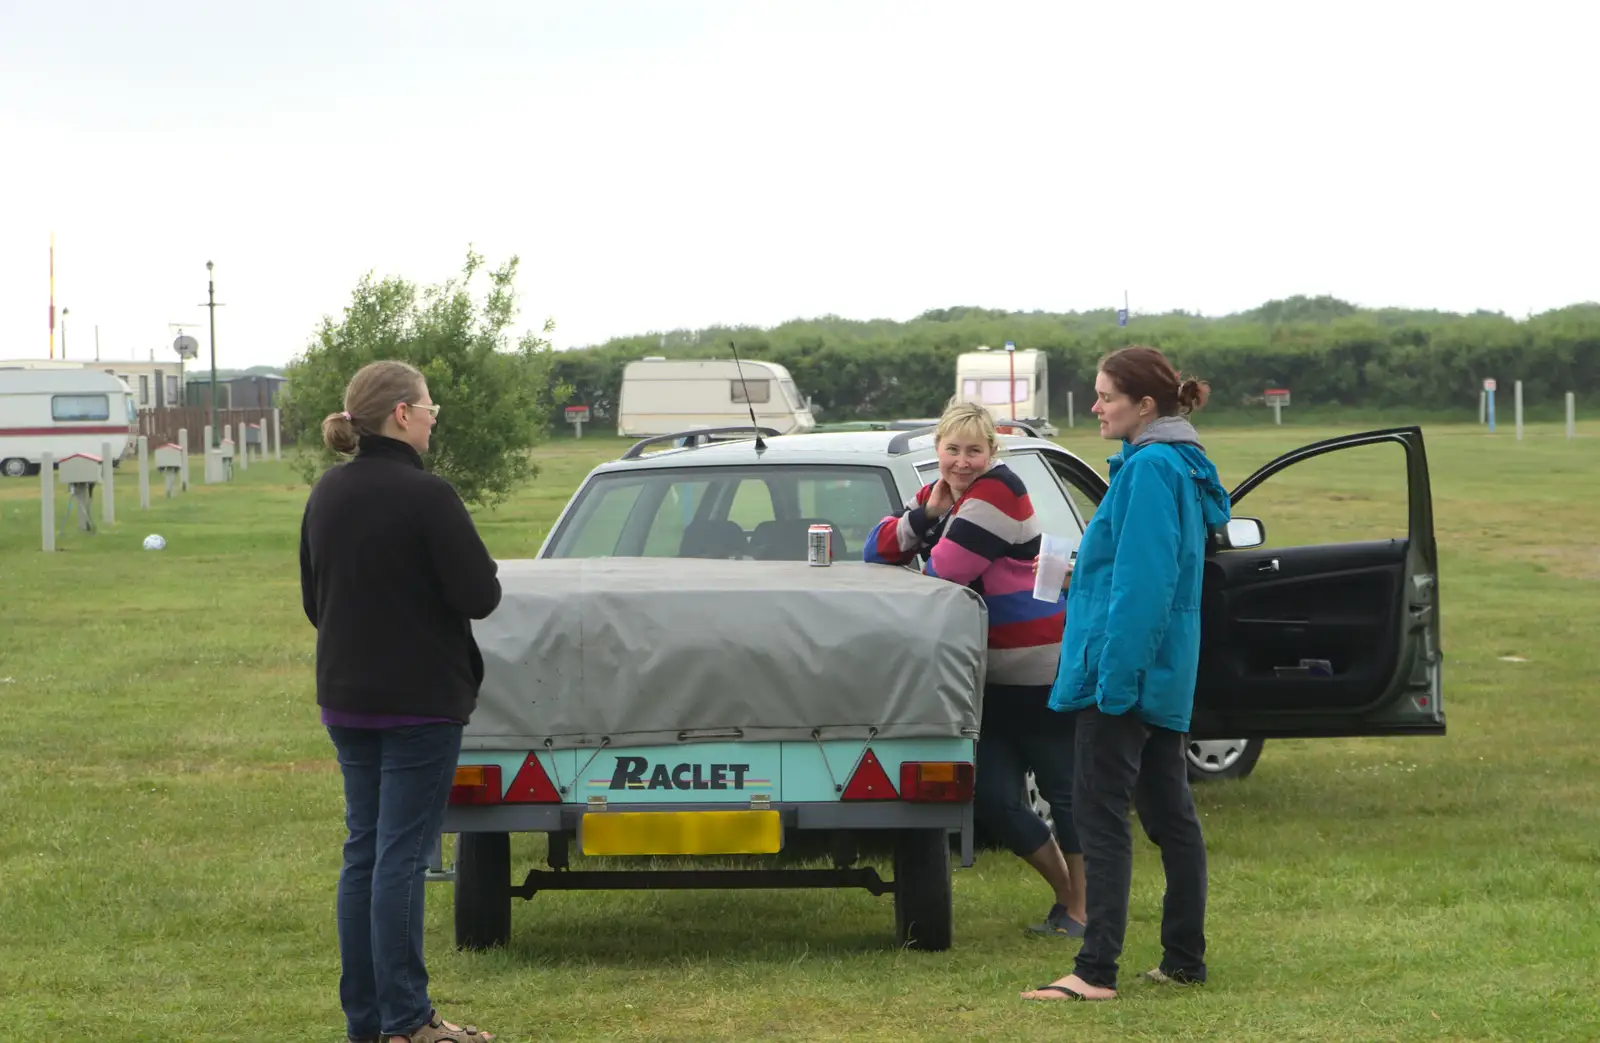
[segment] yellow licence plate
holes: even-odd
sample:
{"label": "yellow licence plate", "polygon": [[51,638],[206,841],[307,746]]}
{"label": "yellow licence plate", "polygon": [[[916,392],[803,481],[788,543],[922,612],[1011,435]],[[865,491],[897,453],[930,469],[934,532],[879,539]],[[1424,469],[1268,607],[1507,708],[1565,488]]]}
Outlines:
{"label": "yellow licence plate", "polygon": [[776,810],[681,811],[679,812],[606,812],[586,813],[581,820],[580,837],[582,853],[586,855],[700,855],[777,853],[781,850],[781,823]]}

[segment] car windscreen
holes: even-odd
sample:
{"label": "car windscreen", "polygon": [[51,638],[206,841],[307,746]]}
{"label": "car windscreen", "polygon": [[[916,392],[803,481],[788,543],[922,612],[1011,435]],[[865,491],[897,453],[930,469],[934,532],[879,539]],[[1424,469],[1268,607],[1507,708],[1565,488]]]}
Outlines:
{"label": "car windscreen", "polygon": [[556,558],[617,557],[744,558],[758,560],[805,560],[808,526],[825,522],[834,528],[834,559],[859,556],[865,539],[877,523],[900,506],[891,473],[884,467],[836,465],[772,465],[752,467],[656,468],[596,475],[579,493],[552,540],[545,556]]}

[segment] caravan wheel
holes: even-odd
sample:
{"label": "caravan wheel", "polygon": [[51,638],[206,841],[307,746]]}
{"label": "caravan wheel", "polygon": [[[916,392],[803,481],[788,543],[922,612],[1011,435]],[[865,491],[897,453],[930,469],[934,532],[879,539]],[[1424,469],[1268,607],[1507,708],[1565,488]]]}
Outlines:
{"label": "caravan wheel", "polygon": [[17,478],[25,477],[31,469],[27,461],[21,458],[8,458],[0,462],[0,470],[6,477]]}

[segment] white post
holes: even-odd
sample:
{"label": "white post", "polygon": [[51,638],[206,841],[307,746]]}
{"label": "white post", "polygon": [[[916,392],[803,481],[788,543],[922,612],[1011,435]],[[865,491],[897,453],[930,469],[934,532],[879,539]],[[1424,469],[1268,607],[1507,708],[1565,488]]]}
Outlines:
{"label": "white post", "polygon": [[1272,403],[1275,417],[1275,425],[1281,426],[1281,398],[1275,396]]}
{"label": "white post", "polygon": [[281,440],[281,418],[280,409],[275,407],[272,411],[272,423],[274,460],[279,463],[282,459]]}
{"label": "white post", "polygon": [[179,430],[178,444],[181,450],[181,464],[179,477],[182,490],[186,491],[189,485],[189,441],[186,427]]}
{"label": "white post", "polygon": [[1480,390],[1479,411],[1479,418],[1478,423],[1483,426],[1486,422],[1487,392],[1484,390]]}
{"label": "white post", "polygon": [[232,441],[233,424],[229,423],[224,425],[223,432],[223,439],[225,440]]}
{"label": "white post", "polygon": [[1575,438],[1575,393],[1570,391],[1565,394],[1566,416],[1566,437],[1570,440]]}
{"label": "white post", "polygon": [[148,438],[144,435],[140,435],[137,442],[138,454],[139,495],[141,509],[149,510],[150,505],[150,495]]}
{"label": "white post", "polygon": [[1075,426],[1074,403],[1074,394],[1070,389],[1067,393],[1067,424],[1070,429]]}
{"label": "white post", "polygon": [[101,466],[102,472],[101,482],[103,494],[102,503],[102,522],[108,526],[115,523],[114,470],[110,442],[102,442]]}
{"label": "white post", "polygon": [[1523,386],[1522,381],[1518,380],[1514,384],[1515,410],[1515,420],[1516,440],[1523,440]]}
{"label": "white post", "polygon": [[47,451],[41,454],[40,468],[41,482],[41,506],[42,550],[47,553],[55,552],[55,465],[52,454]]}

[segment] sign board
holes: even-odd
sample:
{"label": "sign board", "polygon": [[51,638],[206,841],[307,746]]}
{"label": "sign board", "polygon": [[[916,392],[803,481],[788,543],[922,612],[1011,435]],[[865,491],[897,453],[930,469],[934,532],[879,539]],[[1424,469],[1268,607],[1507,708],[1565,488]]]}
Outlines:
{"label": "sign board", "polygon": [[1117,309],[1117,325],[1120,327],[1126,327],[1128,324],[1128,313],[1127,309]]}
{"label": "sign board", "polygon": [[1269,388],[1264,391],[1264,401],[1268,405],[1286,406],[1290,404],[1291,393],[1289,389]]}
{"label": "sign board", "polygon": [[565,416],[566,422],[573,424],[581,423],[589,421],[590,417],[590,408],[586,405],[570,405],[565,407]]}
{"label": "sign board", "polygon": [[1497,390],[1497,385],[1496,380],[1492,378],[1488,378],[1483,381],[1483,389],[1486,391],[1493,391]]}

